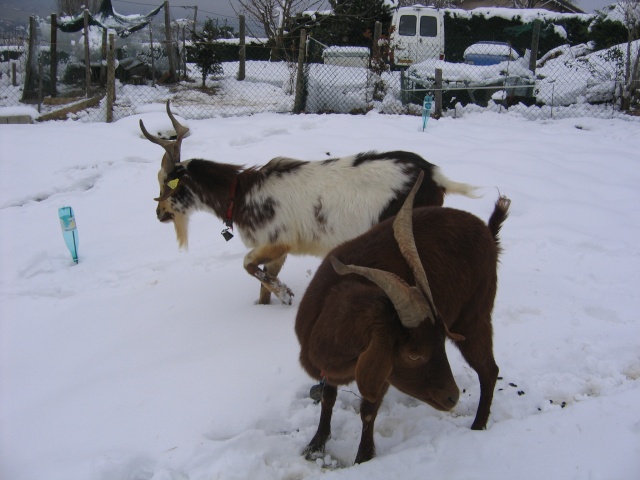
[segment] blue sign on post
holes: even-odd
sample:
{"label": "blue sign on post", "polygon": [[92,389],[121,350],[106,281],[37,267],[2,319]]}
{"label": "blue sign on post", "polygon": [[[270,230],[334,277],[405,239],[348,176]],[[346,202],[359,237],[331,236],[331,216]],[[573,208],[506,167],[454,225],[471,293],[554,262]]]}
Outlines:
{"label": "blue sign on post", "polygon": [[62,230],[63,237],[75,263],[78,264],[78,235],[76,223],[73,210],[70,206],[60,207],[58,211]]}

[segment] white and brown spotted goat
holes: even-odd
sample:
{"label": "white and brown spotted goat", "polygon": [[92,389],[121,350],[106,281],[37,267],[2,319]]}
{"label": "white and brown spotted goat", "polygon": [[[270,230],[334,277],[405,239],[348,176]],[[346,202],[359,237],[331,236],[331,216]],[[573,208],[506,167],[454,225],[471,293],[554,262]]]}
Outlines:
{"label": "white and brown spotted goat", "polygon": [[[176,140],[165,140],[150,134],[140,120],[141,130],[147,139],[165,149],[158,177],[160,188],[156,213],[161,222],[173,222],[180,247],[186,247],[188,240],[188,221],[191,213],[198,210],[209,211],[224,221],[230,227],[234,225],[244,244],[252,250],[244,257],[244,269],[262,283],[259,304],[269,304],[272,292],[285,304],[291,304],[293,292],[277,278],[288,254],[323,256],[336,246],[363,233],[376,224],[398,212],[420,172],[425,171],[425,179],[416,196],[415,206],[442,206],[446,192],[474,197],[472,186],[452,181],[443,175],[439,168],[413,153],[403,151],[362,153],[357,155],[320,161],[304,161],[280,157],[275,158],[262,167],[245,168],[241,166],[198,159],[180,160],[181,142],[189,130],[176,120],[167,101],[167,111],[177,135]],[[227,229],[225,239],[230,236]]]}

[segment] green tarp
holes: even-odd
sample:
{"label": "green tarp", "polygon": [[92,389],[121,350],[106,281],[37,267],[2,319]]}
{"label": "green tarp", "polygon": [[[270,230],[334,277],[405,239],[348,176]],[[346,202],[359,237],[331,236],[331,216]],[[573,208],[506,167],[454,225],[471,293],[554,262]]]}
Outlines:
{"label": "green tarp", "polygon": [[[145,27],[151,22],[153,18],[164,6],[164,3],[145,15],[121,15],[114,11],[111,0],[103,0],[99,10],[95,15],[89,14],[89,25],[93,25],[105,29],[110,29],[115,30],[116,34],[121,37],[126,37],[132,33]],[[74,17],[64,17],[58,21],[58,29],[64,32],[71,33],[81,31],[84,27],[84,12]]]}

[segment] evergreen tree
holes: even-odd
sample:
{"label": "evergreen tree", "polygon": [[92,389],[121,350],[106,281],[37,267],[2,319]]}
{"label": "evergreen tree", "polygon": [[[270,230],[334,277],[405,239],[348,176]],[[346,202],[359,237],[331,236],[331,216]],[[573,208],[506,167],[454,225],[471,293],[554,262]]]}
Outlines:
{"label": "evergreen tree", "polygon": [[384,0],[330,0],[334,15],[321,25],[325,31],[321,35],[332,45],[370,46],[370,40],[376,21],[382,22],[384,31],[388,30],[391,18],[391,10]]}
{"label": "evergreen tree", "polygon": [[194,41],[193,46],[189,47],[189,53],[190,57],[202,75],[202,87],[205,87],[206,78],[211,74],[219,74],[223,71],[219,53],[220,47],[215,41],[222,37],[226,38],[229,33],[228,27],[224,27],[220,28],[216,22],[208,17],[204,23],[202,31],[194,33],[193,37]]}

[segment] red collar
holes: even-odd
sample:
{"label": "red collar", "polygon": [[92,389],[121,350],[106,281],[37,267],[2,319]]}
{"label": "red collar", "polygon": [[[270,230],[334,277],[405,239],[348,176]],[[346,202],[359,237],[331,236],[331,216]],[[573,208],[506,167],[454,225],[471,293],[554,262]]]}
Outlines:
{"label": "red collar", "polygon": [[233,229],[233,214],[235,194],[237,185],[237,177],[233,179],[231,185],[229,195],[228,205],[226,214],[225,223],[229,228]]}

